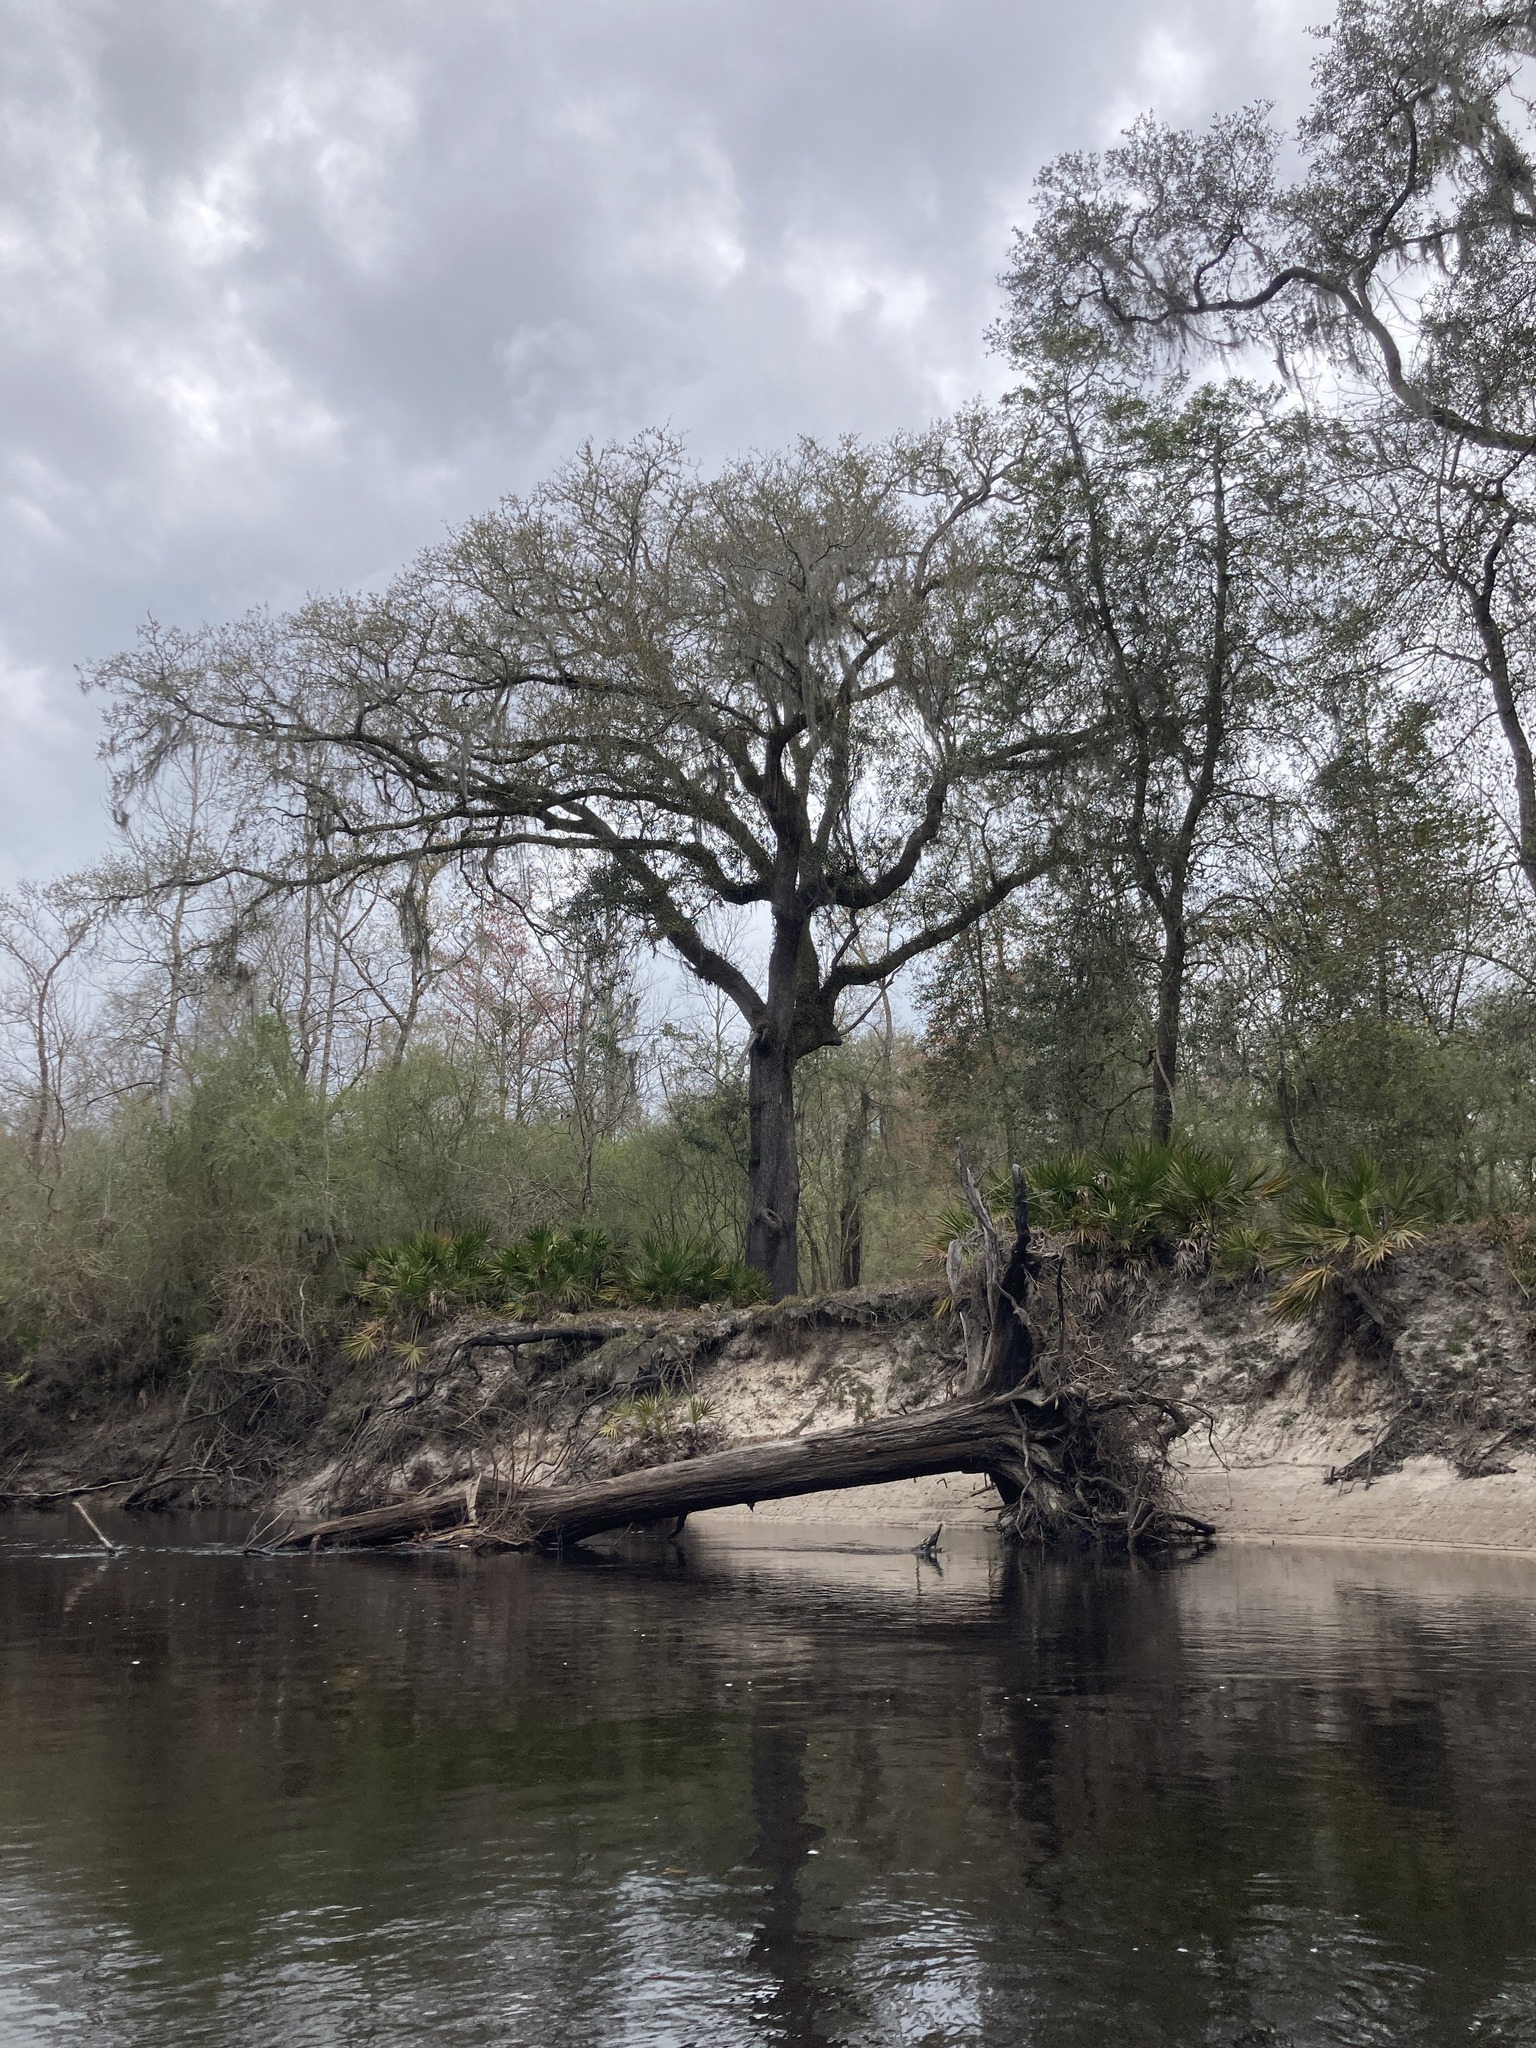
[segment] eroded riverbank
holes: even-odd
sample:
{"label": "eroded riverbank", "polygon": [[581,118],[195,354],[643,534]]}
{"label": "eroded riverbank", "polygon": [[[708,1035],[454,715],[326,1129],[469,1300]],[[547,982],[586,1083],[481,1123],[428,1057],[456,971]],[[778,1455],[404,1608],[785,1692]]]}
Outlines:
{"label": "eroded riverbank", "polygon": [[[460,1490],[592,1479],[771,1440],[798,1441],[879,1418],[922,1413],[954,1397],[964,1365],[955,1316],[938,1313],[933,1284],[876,1289],[759,1309],[577,1319],[534,1342],[518,1328],[470,1318],[446,1328],[425,1364],[403,1375],[387,1361],[338,1365],[330,1380],[306,1389],[303,1415],[271,1402],[272,1421],[242,1441],[198,1437],[199,1404],[101,1402],[71,1421],[52,1417],[33,1455],[12,1465],[15,1493],[91,1487],[102,1502],[238,1501],[271,1525]],[[1120,1292],[1071,1324],[1071,1345],[1094,1354],[1101,1385],[1149,1390],[1178,1404],[1191,1425],[1171,1446],[1174,1498],[1226,1537],[1452,1544],[1513,1551],[1536,1547],[1536,1402],[1533,1398],[1533,1320],[1524,1290],[1499,1246],[1472,1229],[1448,1231],[1400,1262],[1385,1290],[1392,1336],[1277,1322],[1262,1284],[1169,1278]],[[999,1504],[983,1476],[954,1472],[755,1506],[756,1520],[984,1526]],[[1041,1351],[1050,1370],[1052,1267],[1048,1251],[1041,1265]],[[749,1514],[742,1506],[710,1511],[722,1524]]]}

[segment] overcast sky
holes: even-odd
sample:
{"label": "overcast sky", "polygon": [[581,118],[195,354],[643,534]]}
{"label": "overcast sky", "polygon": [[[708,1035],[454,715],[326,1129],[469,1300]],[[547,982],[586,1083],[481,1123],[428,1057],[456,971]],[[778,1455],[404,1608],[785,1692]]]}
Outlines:
{"label": "overcast sky", "polygon": [[185,625],[384,576],[454,522],[530,482],[579,442],[669,421],[707,458],[798,434],[911,427],[1005,380],[984,345],[1011,225],[1026,216],[1033,173],[1060,149],[1101,145],[1145,106],[1182,121],[1262,95],[1292,116],[1304,95],[1316,0],[411,0],[0,0],[0,466],[0,881],[82,864],[106,843],[93,707],[76,689],[75,668],[127,642],[147,614]]}

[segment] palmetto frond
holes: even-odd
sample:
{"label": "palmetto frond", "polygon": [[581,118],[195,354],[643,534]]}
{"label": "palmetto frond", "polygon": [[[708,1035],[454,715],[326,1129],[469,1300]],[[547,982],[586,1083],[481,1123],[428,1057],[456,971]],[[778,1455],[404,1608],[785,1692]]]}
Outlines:
{"label": "palmetto frond", "polygon": [[1387,1175],[1370,1155],[1360,1154],[1336,1181],[1325,1174],[1309,1177],[1296,1190],[1271,1263],[1291,1276],[1279,1289],[1272,1305],[1276,1315],[1295,1318],[1313,1313],[1352,1275],[1378,1273],[1403,1251],[1421,1241],[1432,1219],[1431,1193],[1426,1183],[1413,1175]]}

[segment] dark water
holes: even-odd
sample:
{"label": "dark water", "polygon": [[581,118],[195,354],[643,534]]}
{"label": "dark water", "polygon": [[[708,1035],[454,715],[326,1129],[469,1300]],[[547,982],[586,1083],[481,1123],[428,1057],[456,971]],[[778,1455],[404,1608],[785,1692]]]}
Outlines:
{"label": "dark water", "polygon": [[908,1558],[722,1546],[577,1560],[249,1560],[183,1528],[115,1560],[89,1554],[64,1519],[0,1522],[0,2044],[38,2044],[511,2044],[968,2043],[972,2044],[1536,2042],[1536,1564],[1424,1555],[1233,1549],[1171,1572],[1012,1560],[976,1539],[937,1575]]}

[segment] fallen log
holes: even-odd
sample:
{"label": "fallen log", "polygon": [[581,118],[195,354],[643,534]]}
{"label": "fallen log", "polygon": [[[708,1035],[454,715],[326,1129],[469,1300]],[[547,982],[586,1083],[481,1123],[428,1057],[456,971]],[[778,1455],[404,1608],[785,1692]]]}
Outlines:
{"label": "fallen log", "polygon": [[984,1474],[996,1467],[1020,1467],[1023,1429],[1017,1402],[1004,1400],[946,1403],[937,1408],[813,1436],[767,1441],[593,1481],[521,1491],[508,1504],[509,1525],[529,1541],[574,1541],[612,1529],[670,1520],[715,1508],[952,1472]]}
{"label": "fallen log", "polygon": [[[1090,1520],[1075,1511],[1076,1439],[1093,1436],[1094,1412],[1079,1403],[1016,1391],[978,1401],[952,1401],[928,1410],[813,1436],[775,1440],[658,1465],[600,1480],[521,1489],[481,1482],[478,1519],[489,1537],[521,1544],[559,1544],[613,1530],[671,1521],[713,1508],[952,1472],[1002,1477],[1013,1500],[1032,1504],[1041,1534],[1076,1526],[1100,1532],[1140,1511],[1097,1506]],[[295,1527],[268,1545],[285,1550],[376,1547],[405,1542],[466,1523],[470,1517],[463,1483],[397,1503]],[[1162,1509],[1171,1533],[1209,1534],[1209,1524]]]}
{"label": "fallen log", "polygon": [[478,1519],[479,1506],[510,1497],[511,1489],[502,1489],[482,1478],[479,1484],[460,1482],[375,1508],[290,1527],[276,1534],[264,1534],[259,1547],[267,1551],[381,1547],[413,1540]]}
{"label": "fallen log", "polygon": [[[575,1541],[590,1535],[724,1506],[953,1471],[984,1473],[997,1463],[1020,1465],[1021,1424],[1017,1399],[1008,1397],[982,1402],[963,1401],[824,1434],[764,1442],[658,1465],[606,1479],[533,1488],[497,1489],[483,1483],[480,1496],[482,1519],[488,1497],[510,1517],[527,1542]],[[286,1549],[378,1546],[448,1527],[468,1518],[463,1483],[387,1506],[324,1520],[289,1531],[272,1546]]]}

